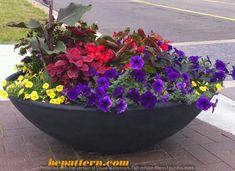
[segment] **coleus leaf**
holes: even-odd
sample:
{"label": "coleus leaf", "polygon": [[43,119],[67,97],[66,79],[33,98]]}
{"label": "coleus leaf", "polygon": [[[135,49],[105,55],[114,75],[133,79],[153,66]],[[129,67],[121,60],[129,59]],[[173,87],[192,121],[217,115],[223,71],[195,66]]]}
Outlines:
{"label": "coleus leaf", "polygon": [[26,22],[11,22],[7,24],[7,26],[12,27],[25,28],[34,29],[41,28],[41,24],[37,21],[32,19],[30,21]]}
{"label": "coleus leaf", "polygon": [[69,6],[65,8],[61,8],[58,13],[57,21],[55,22],[59,23],[63,23],[69,25],[73,25],[81,19],[84,13],[85,13],[91,9],[91,5],[85,6],[81,5],[83,4],[78,4],[70,3],[70,5]]}

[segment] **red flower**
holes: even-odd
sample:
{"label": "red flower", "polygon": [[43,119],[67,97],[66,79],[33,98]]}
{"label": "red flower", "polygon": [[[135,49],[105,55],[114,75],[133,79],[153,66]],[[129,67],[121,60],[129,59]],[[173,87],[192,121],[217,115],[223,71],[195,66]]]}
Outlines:
{"label": "red flower", "polygon": [[130,64],[129,63],[124,65],[124,69],[126,69],[126,70],[130,68]]}
{"label": "red flower", "polygon": [[168,44],[162,43],[164,44],[162,44],[159,46],[163,51],[167,51],[169,47]]}
{"label": "red flower", "polygon": [[142,53],[143,52],[145,48],[143,46],[139,46],[137,49],[137,52]]}
{"label": "red flower", "polygon": [[169,43],[171,43],[171,41],[164,41],[159,47],[164,51],[168,51],[170,48]]}
{"label": "red flower", "polygon": [[85,47],[88,52],[88,56],[90,56],[96,59],[97,60],[102,62],[105,63],[112,59],[114,56],[114,54],[112,50],[111,49],[107,49],[106,51],[105,46],[101,45],[97,46],[95,44],[91,43],[88,44],[87,43]]}
{"label": "red flower", "polygon": [[124,40],[125,45],[126,44],[134,41],[133,40],[132,38],[127,38],[125,39]]}
{"label": "red flower", "polygon": [[114,32],[112,37],[118,37],[116,36],[120,33],[118,32]]}
{"label": "red flower", "polygon": [[135,42],[134,42],[131,44],[133,48],[137,48],[137,46]]}
{"label": "red flower", "polygon": [[143,29],[138,29],[138,33],[142,38],[146,37],[146,35]]}

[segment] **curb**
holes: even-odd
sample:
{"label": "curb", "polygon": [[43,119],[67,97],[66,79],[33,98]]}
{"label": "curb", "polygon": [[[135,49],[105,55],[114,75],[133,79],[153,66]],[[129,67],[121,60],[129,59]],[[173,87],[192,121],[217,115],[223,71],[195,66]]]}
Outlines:
{"label": "curb", "polygon": [[235,87],[235,80],[231,80],[227,81],[224,81],[224,88],[231,88]]}

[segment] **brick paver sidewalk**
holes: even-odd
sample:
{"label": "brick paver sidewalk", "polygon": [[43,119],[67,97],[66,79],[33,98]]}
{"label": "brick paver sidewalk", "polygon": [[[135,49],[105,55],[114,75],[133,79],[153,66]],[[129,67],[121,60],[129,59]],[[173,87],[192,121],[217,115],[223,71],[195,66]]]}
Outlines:
{"label": "brick paver sidewalk", "polygon": [[13,106],[9,101],[0,101],[0,126],[4,128],[4,129],[0,136],[0,171],[8,171],[39,170],[39,166],[46,165],[49,157],[56,159],[62,159],[66,160],[71,159],[83,159],[106,160],[110,159],[129,160],[131,165],[195,165],[196,170],[215,171],[230,171],[235,170],[235,136],[214,127],[197,119],[193,121],[185,128],[178,133],[150,149],[135,153],[119,155],[104,155],[94,154],[77,151],[70,147],[65,145],[42,132],[25,119]]}

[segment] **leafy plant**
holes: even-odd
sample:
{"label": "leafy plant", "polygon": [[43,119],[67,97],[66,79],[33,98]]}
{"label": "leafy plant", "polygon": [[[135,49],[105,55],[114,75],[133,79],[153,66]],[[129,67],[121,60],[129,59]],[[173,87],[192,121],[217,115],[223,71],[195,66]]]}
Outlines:
{"label": "leafy plant", "polygon": [[53,6],[53,1],[50,1],[49,6],[49,16],[48,23],[44,25],[34,20],[29,20],[31,21],[25,23],[23,22],[12,22],[8,23],[9,28],[10,27],[15,27],[32,29],[34,33],[30,35],[28,39],[24,39],[21,44],[17,46],[24,45],[25,47],[26,43],[33,51],[35,51],[41,55],[45,64],[46,65],[53,61],[52,57],[53,58],[55,54],[60,54],[58,53],[66,52],[66,48],[65,44],[61,41],[56,42],[53,38],[53,33],[55,29],[63,24],[69,25],[73,25],[79,21],[85,12],[89,11],[91,9],[91,5],[85,6],[81,4],[75,5],[77,4],[72,3],[67,7],[59,10],[57,20],[55,20],[52,14]]}
{"label": "leafy plant", "polygon": [[216,60],[214,64],[209,58],[204,59],[199,56],[193,56],[187,57],[184,52],[173,47],[170,41],[165,40],[158,34],[154,32],[147,34],[141,29],[131,32],[129,28],[119,32],[114,32],[113,36],[105,35],[97,37],[96,33],[99,27],[95,24],[89,25],[81,20],[82,15],[91,9],[91,5],[85,6],[71,3],[68,7],[59,10],[58,18],[55,20],[52,15],[52,11],[53,1],[43,0],[49,5],[49,17],[48,22],[42,23],[32,20],[26,23],[8,23],[12,27],[20,27],[32,29],[26,38],[21,39],[20,43],[16,45],[16,49],[20,47],[20,53],[26,56],[18,67],[26,73],[23,81],[21,76],[15,81],[8,83],[5,81],[3,86],[7,88],[5,93],[0,91],[0,95],[15,97],[25,100],[29,99],[58,104],[62,103],[92,106],[96,106],[100,110],[106,112],[115,106],[118,113],[123,113],[127,109],[128,105],[140,105],[147,109],[155,107],[159,103],[166,103],[170,102],[191,104],[195,103],[200,110],[214,109],[217,102],[210,102],[210,100],[218,91],[222,89],[223,83],[227,75],[231,75],[235,80],[235,67],[229,72],[227,68],[227,64],[220,60]]}

